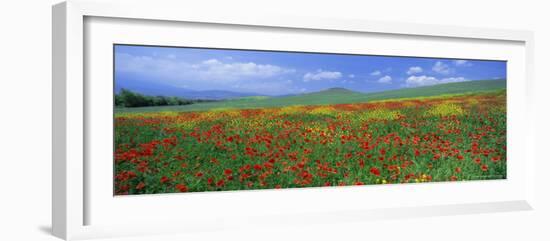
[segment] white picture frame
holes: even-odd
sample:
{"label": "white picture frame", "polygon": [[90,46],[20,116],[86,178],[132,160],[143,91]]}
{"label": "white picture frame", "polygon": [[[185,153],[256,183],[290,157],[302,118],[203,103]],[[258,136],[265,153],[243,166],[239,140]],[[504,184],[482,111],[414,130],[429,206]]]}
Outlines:
{"label": "white picture frame", "polygon": [[[52,223],[54,235],[64,239],[77,239],[160,233],[203,231],[235,227],[241,225],[261,225],[272,223],[291,225],[303,222],[338,222],[348,220],[363,220],[399,217],[413,217],[522,210],[532,210],[534,202],[534,173],[536,161],[534,154],[534,138],[530,123],[530,97],[533,74],[533,33],[528,31],[487,29],[479,28],[339,19],[310,18],[294,16],[282,16],[266,13],[251,13],[247,15],[209,15],[207,9],[194,9],[187,3],[172,1],[129,2],[121,1],[100,2],[79,0],[72,0],[53,6],[53,166]],[[514,56],[522,61],[514,61],[517,67],[509,87],[516,89],[508,97],[513,113],[508,115],[517,123],[523,123],[525,127],[512,129],[512,133],[521,147],[514,155],[514,167],[521,171],[514,180],[507,182],[492,182],[485,184],[478,182],[463,183],[453,186],[446,184],[424,184],[414,187],[415,192],[429,194],[435,190],[449,187],[460,192],[466,189],[481,191],[491,188],[512,189],[492,198],[469,196],[464,199],[453,200],[452,196],[439,202],[412,202],[406,205],[399,203],[373,205],[374,208],[361,209],[356,205],[350,205],[348,209],[329,208],[325,210],[318,205],[303,211],[297,210],[282,212],[289,206],[281,205],[253,217],[253,212],[234,217],[230,225],[219,218],[225,215],[234,215],[230,212],[208,216],[204,219],[187,223],[186,228],[172,223],[175,219],[168,217],[164,223],[152,212],[142,215],[147,219],[153,220],[158,225],[137,228],[128,224],[132,219],[143,220],[136,216],[111,223],[103,223],[110,213],[119,212],[123,214],[135,207],[146,205],[172,206],[183,200],[176,195],[154,195],[112,203],[105,202],[90,209],[90,200],[95,200],[87,173],[92,166],[84,159],[90,152],[86,135],[90,133],[89,126],[91,109],[88,89],[97,88],[86,83],[86,69],[91,67],[87,55],[86,34],[103,32],[86,29],[86,19],[107,18],[127,21],[156,22],[150,28],[166,23],[179,24],[211,24],[225,29],[249,27],[259,30],[275,29],[279,32],[298,30],[305,33],[313,31],[317,34],[332,34],[347,33],[387,35],[397,39],[416,37],[453,42],[470,41],[510,44]],[[237,206],[244,198],[259,201],[271,200],[279,194],[288,198],[305,199],[315,197],[322,199],[332,196],[340,196],[360,200],[365,191],[383,193],[386,186],[330,188],[323,191],[308,189],[287,191],[232,192],[201,194],[187,197],[190,205],[212,202],[223,198]],[[104,216],[101,222],[90,222],[89,218],[97,212]],[[90,38],[99,41],[117,41],[106,36],[105,38]],[[397,193],[406,191],[392,185],[391,190]],[[127,210],[119,210],[121,205],[131,207]],[[285,221],[290,217],[297,221]],[[162,211],[164,217],[170,213]],[[190,217],[199,215],[191,212]]]}

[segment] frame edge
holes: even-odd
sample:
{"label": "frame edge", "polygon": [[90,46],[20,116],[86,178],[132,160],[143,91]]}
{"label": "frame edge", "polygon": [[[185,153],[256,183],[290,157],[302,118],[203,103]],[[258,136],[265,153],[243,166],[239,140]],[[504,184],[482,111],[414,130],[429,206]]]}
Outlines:
{"label": "frame edge", "polygon": [[[83,107],[83,83],[77,78],[82,76],[83,70],[83,17],[88,16],[95,16],[116,17],[142,19],[157,20],[179,21],[171,14],[151,13],[154,17],[144,18],[141,13],[122,13],[118,8],[108,9],[110,3],[106,5],[79,0],[70,0],[52,6],[52,232],[54,236],[67,240],[77,237],[86,237],[83,227],[83,154],[83,139],[74,138],[83,134],[83,109],[77,109]],[[279,20],[265,15],[262,21],[252,18],[248,19],[228,16],[219,16],[208,22],[206,17],[202,17],[191,14],[189,22],[205,22],[225,24],[331,30],[352,31],[367,23],[369,30],[357,30],[361,32],[385,33],[456,38],[486,39],[518,41],[525,43],[527,64],[526,84],[534,88],[534,74],[533,70],[534,52],[533,45],[534,35],[532,31],[503,29],[487,29],[483,28],[396,22],[387,22],[351,19],[341,19],[351,25],[346,29],[339,29],[338,24],[332,24],[330,19],[322,19],[321,24],[310,21],[300,26],[292,25],[293,20],[305,18],[293,16],[285,20]],[[534,175],[528,186],[527,200],[518,201],[524,204],[519,210],[533,210],[535,205]],[[534,125],[531,125],[528,141],[534,141]],[[413,30],[403,31],[403,26],[411,26],[420,27]],[[535,162],[528,167],[528,171],[534,174]],[[458,28],[458,32],[448,32],[447,27]],[[532,152],[532,161],[537,162],[535,154]],[[528,101],[529,105],[534,101],[532,97]],[[72,133],[68,132],[76,129],[81,130]],[[80,153],[81,159],[75,159]],[[533,116],[531,109],[528,116]],[[527,96],[533,91],[528,91]]]}
{"label": "frame edge", "polygon": [[52,235],[63,239],[67,239],[67,185],[67,178],[66,174],[67,170],[66,141],[66,120],[67,116],[66,111],[66,87],[67,77],[66,73],[67,55],[66,42],[67,30],[66,1],[52,6]]}

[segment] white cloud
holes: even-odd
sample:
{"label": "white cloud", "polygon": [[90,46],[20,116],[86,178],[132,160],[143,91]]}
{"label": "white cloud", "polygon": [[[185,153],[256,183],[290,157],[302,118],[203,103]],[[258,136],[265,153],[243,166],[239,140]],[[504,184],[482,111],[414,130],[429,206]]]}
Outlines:
{"label": "white cloud", "polygon": [[415,74],[423,72],[423,69],[421,67],[417,66],[412,66],[414,67],[410,67],[406,73],[409,75]]}
{"label": "white cloud", "polygon": [[[251,62],[232,62],[226,59],[222,60],[218,59],[210,59],[194,62],[181,60],[170,56],[140,56],[123,53],[116,53],[116,65],[117,71],[135,74],[142,77],[147,81],[154,81],[155,83],[173,86],[186,86],[198,90],[202,90],[220,88],[232,88],[237,85],[241,86],[242,91],[248,91],[244,86],[250,86],[249,91],[252,91],[254,87],[267,93],[285,92],[284,90],[293,84],[287,81],[279,81],[277,77],[284,77],[285,75],[295,73],[294,69],[268,64],[262,64]],[[263,86],[256,86],[258,82],[263,82]]]}
{"label": "white cloud", "polygon": [[406,80],[405,86],[408,87],[412,87],[425,86],[439,84],[445,83],[460,82],[468,81],[469,80],[463,77],[451,77],[447,78],[439,79],[435,77],[423,75],[421,76],[413,76],[415,75],[408,77]]}
{"label": "white cloud", "polygon": [[434,77],[422,75],[423,76],[411,76],[406,79],[406,86],[410,87],[423,86],[429,85],[433,85],[438,83],[438,79]]}
{"label": "white cloud", "polygon": [[180,61],[171,57],[163,58],[154,58],[147,56],[134,56],[129,54],[117,53],[117,71],[128,72],[165,77],[163,78],[176,79],[199,78],[203,80],[228,81],[236,80],[244,78],[266,78],[295,72],[295,70],[274,65],[266,64],[259,64],[252,62],[235,62],[229,63],[223,62],[217,59],[210,59],[195,63]]}
{"label": "white cloud", "polygon": [[210,66],[222,64],[223,63],[216,59],[210,59],[208,60],[202,61],[202,64]]}
{"label": "white cloud", "polygon": [[253,62],[249,62],[243,63],[239,62],[229,63],[224,63],[216,59],[210,59],[202,62],[199,68],[200,70],[199,75],[204,79],[216,79],[221,80],[226,79],[233,80],[231,79],[252,78],[267,78],[288,73],[293,73],[295,70],[283,68],[279,66],[267,64],[257,64]]}
{"label": "white cloud", "polygon": [[339,79],[343,76],[341,72],[333,71],[335,72],[329,71],[324,71],[320,69],[313,73],[309,72],[307,73],[303,76],[303,80],[304,82],[324,80],[334,80]]}
{"label": "white cloud", "polygon": [[372,76],[377,76],[381,75],[381,71],[377,70],[372,72],[369,74]]}
{"label": "white cloud", "polygon": [[378,79],[378,83],[381,83],[388,84],[392,82],[392,77],[388,75],[387,75],[385,76],[384,76]]}
{"label": "white cloud", "polygon": [[440,61],[437,61],[431,69],[437,73],[445,75],[450,74],[452,72],[452,68],[451,68],[446,64]]}
{"label": "white cloud", "polygon": [[349,74],[348,77],[351,78],[355,78],[355,75],[353,74]]}
{"label": "white cloud", "polygon": [[472,63],[470,61],[464,60],[454,60],[453,62],[456,66],[460,66],[467,67],[472,66]]}
{"label": "white cloud", "polygon": [[448,78],[444,78],[440,80],[441,83],[445,83],[458,82],[462,82],[467,81],[469,80],[463,77],[450,77]]}

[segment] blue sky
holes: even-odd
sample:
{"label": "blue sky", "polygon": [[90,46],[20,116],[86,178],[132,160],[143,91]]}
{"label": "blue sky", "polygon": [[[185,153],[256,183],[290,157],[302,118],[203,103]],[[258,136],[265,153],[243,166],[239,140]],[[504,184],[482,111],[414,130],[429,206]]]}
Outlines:
{"label": "blue sky", "polygon": [[498,61],[424,58],[357,55],[303,53],[237,50],[137,46],[123,45],[115,45],[115,82],[132,81],[143,89],[157,85],[170,86],[194,90],[222,90],[270,95],[281,95],[313,92],[334,87],[341,87],[360,92],[374,92],[393,89],[407,88],[462,81],[502,79],[506,77],[506,62]]}

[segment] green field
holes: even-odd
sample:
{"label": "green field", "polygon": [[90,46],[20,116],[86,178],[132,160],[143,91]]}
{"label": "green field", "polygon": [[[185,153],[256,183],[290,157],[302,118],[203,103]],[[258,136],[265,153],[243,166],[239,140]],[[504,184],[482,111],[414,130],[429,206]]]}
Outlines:
{"label": "green field", "polygon": [[[349,104],[317,105],[297,105],[280,107],[249,109],[214,109],[210,111],[115,113],[115,195],[264,189],[434,182],[506,179],[506,90],[486,88],[483,92],[463,94],[449,93],[427,97],[409,97],[417,93],[411,92],[408,98],[392,98],[391,92],[386,93],[384,101],[360,102]],[[320,93],[285,98],[316,104],[335,100],[336,96],[358,98],[359,94],[339,89],[334,89]],[[423,88],[424,93],[435,93],[435,88]],[[248,97],[249,104],[255,103]],[[257,102],[265,104],[262,98]]]}
{"label": "green field", "polygon": [[177,112],[202,111],[213,109],[248,109],[272,107],[278,107],[294,105],[322,105],[333,104],[358,103],[392,99],[401,99],[421,97],[428,97],[446,95],[450,96],[454,95],[475,94],[497,91],[506,89],[506,80],[480,80],[474,81],[442,84],[438,85],[413,88],[407,88],[395,90],[372,93],[363,93],[350,91],[346,89],[335,88],[313,93],[283,97],[268,97],[264,96],[248,97],[215,102],[198,103],[189,105],[125,108],[116,108],[116,112],[120,113],[129,112],[154,112],[173,111]]}

